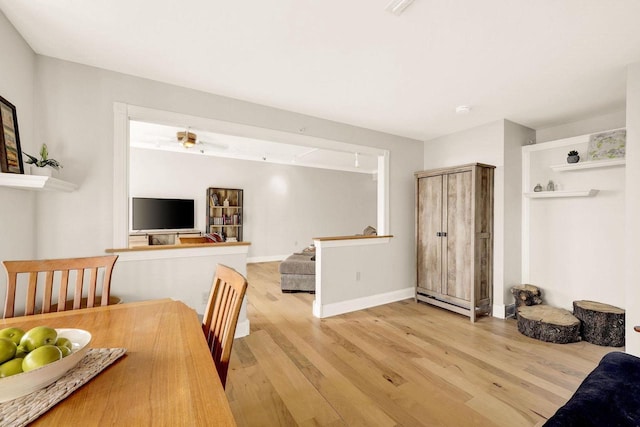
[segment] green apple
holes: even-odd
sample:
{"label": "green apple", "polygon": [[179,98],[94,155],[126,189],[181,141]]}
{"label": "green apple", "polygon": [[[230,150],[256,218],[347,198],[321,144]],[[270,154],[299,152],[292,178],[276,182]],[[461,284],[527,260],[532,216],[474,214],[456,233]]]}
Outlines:
{"label": "green apple", "polygon": [[72,352],[70,348],[66,346],[62,345],[63,346],[57,345],[56,346],[61,350],[62,356],[63,358],[71,354]]}
{"label": "green apple", "polygon": [[59,347],[63,347],[61,346],[68,347],[69,350],[73,349],[72,348],[72,343],[69,339],[64,337],[61,337],[57,339],[55,345]]}
{"label": "green apple", "polygon": [[9,376],[18,374],[23,372],[22,366],[23,360],[22,358],[14,358],[0,365],[0,378],[8,377]]}
{"label": "green apple", "polygon": [[14,358],[24,358],[28,352],[26,348],[22,345],[18,345],[17,348]]}
{"label": "green apple", "polygon": [[25,331],[19,328],[15,327],[8,327],[10,328],[5,328],[1,330],[0,331],[0,337],[8,338],[12,340],[16,345],[20,344],[20,341],[22,337],[25,333]]}
{"label": "green apple", "polygon": [[16,344],[12,340],[8,338],[0,338],[0,363],[3,363],[9,360],[14,358],[17,348]]}
{"label": "green apple", "polygon": [[44,345],[54,345],[57,339],[57,333],[55,329],[45,326],[36,326],[25,333],[20,342],[20,345],[23,345],[27,350],[27,351],[31,352],[35,349]]}
{"label": "green apple", "polygon": [[25,373],[59,360],[62,358],[62,353],[60,349],[54,345],[46,344],[45,345],[38,347],[26,355],[22,363],[22,368]]}

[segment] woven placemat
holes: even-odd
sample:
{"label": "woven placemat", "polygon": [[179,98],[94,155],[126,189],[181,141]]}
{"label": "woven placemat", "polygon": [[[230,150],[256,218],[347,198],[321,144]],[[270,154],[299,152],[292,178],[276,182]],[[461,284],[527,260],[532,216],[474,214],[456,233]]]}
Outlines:
{"label": "woven placemat", "polygon": [[33,421],[53,406],[68,396],[126,353],[126,348],[103,348],[99,349],[89,349],[84,357],[76,366],[55,382],[44,388],[29,394],[4,403],[0,403],[0,426],[24,426]]}

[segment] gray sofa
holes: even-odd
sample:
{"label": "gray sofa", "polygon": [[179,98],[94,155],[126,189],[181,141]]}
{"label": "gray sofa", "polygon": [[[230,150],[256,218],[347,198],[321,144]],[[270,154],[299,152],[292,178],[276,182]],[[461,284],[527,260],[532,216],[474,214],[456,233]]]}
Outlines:
{"label": "gray sofa", "polygon": [[279,270],[281,277],[281,288],[282,292],[306,292],[315,293],[315,251],[307,251],[299,253],[295,253],[280,263]]}

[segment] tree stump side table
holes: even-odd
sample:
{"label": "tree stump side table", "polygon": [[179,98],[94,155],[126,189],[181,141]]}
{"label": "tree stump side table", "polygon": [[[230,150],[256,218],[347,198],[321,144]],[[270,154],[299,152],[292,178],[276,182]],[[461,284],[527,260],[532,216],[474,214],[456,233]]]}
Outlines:
{"label": "tree stump side table", "polygon": [[581,322],[581,334],[584,340],[591,343],[603,346],[621,347],[625,345],[625,310],[611,305],[592,301],[582,300],[573,302],[574,314]]}
{"label": "tree stump side table", "polygon": [[535,305],[531,306],[523,306],[519,308],[517,323],[518,331],[527,336],[533,338],[543,341],[562,344],[576,342],[580,341],[580,320],[573,316],[570,311],[563,309],[545,305]]}
{"label": "tree stump side table", "polygon": [[529,284],[523,284],[511,287],[511,292],[514,297],[515,301],[515,314],[516,320],[518,317],[518,312],[520,307],[527,306],[537,305],[542,303],[541,292],[539,288],[533,285]]}

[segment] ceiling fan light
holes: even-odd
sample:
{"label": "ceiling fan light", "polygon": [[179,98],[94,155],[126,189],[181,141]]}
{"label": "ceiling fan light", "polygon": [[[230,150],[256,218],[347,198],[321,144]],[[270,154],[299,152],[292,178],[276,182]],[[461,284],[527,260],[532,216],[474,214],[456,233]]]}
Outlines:
{"label": "ceiling fan light", "polygon": [[190,148],[194,146],[195,146],[197,137],[195,133],[184,131],[180,131],[178,132],[177,133],[177,138],[180,143],[186,148]]}

